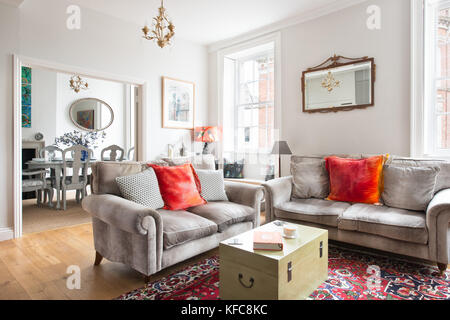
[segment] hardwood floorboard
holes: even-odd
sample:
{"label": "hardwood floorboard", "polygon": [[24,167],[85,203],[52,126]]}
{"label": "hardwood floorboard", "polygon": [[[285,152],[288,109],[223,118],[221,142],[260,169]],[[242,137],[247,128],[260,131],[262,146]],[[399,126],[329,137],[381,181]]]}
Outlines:
{"label": "hardwood floorboard", "polygon": [[[29,299],[62,300],[68,299],[85,300],[110,300],[128,292],[144,286],[143,275],[122,264],[109,262],[105,258],[100,266],[94,267],[95,251],[93,241],[92,224],[84,224],[40,233],[29,234],[20,239],[0,242],[0,299]],[[151,281],[157,281],[172,273],[177,272],[194,263],[217,254],[219,249],[215,249],[164,270],[151,277]],[[69,290],[66,285],[68,277],[67,268],[72,265],[79,265],[81,272],[81,290]]]}
{"label": "hardwood floorboard", "polygon": [[[128,292],[144,286],[144,280],[141,274],[122,264],[110,262],[104,259],[100,266],[94,267],[95,253],[91,223],[26,235],[20,239],[0,242],[0,299],[15,299],[58,300],[72,299],[77,300],[110,300]],[[213,250],[172,267],[152,276],[151,281],[156,281],[189,265],[218,253],[218,250]],[[67,268],[72,265],[79,265],[81,272],[81,290],[69,290],[66,285],[68,277]]]}

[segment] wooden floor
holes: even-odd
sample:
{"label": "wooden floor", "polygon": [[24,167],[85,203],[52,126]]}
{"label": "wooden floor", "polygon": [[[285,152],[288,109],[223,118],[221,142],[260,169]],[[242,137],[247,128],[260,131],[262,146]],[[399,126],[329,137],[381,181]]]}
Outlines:
{"label": "wooden floor", "polygon": [[[144,286],[144,279],[139,273],[124,265],[110,262],[104,259],[100,266],[94,267],[95,252],[93,242],[92,227],[91,223],[82,225],[26,235],[22,238],[8,241],[0,242],[0,300],[11,299],[34,299],[57,300],[75,299],[80,300],[97,300],[112,299],[133,290]],[[151,281],[155,281],[172,273],[183,269],[187,266],[219,253],[216,249],[183,262],[152,276]],[[68,276],[67,269],[70,265],[78,265],[81,270],[81,290],[69,290],[66,285]]]}
{"label": "wooden floor", "polygon": [[[8,241],[0,242],[0,300],[11,299],[64,300],[69,299],[86,300],[95,299],[93,300],[113,299],[132,290],[145,286],[143,277],[137,272],[122,264],[110,262],[104,259],[100,266],[94,267],[95,252],[93,244],[92,224],[76,226],[27,235],[22,238]],[[169,274],[180,270],[189,265],[218,253],[218,250],[213,250],[177,265],[152,276],[151,280],[157,280]],[[78,265],[81,270],[81,290],[68,290],[66,284],[69,274],[65,273],[70,265]]]}

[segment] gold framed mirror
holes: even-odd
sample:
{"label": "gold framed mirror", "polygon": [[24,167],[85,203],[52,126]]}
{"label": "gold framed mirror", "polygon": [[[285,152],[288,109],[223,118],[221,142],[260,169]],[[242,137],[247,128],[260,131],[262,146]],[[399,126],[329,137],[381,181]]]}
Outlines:
{"label": "gold framed mirror", "polygon": [[374,58],[365,57],[359,58],[350,58],[334,55],[316,67],[310,68],[303,72],[302,77],[303,112],[310,113],[315,113],[319,112],[324,113],[330,112],[349,111],[356,109],[363,109],[374,105],[374,86],[376,78],[376,67]]}

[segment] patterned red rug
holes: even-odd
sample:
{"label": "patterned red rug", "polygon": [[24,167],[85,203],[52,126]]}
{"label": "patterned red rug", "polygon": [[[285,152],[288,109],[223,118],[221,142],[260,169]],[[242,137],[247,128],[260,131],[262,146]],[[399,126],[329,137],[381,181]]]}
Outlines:
{"label": "patterned red rug", "polygon": [[[448,270],[444,276],[439,275],[437,267],[422,265],[386,257],[358,252],[330,246],[329,251],[329,279],[308,298],[314,300],[450,300],[450,274]],[[212,257],[201,262],[146,286],[121,296],[118,300],[219,300],[219,257]]]}

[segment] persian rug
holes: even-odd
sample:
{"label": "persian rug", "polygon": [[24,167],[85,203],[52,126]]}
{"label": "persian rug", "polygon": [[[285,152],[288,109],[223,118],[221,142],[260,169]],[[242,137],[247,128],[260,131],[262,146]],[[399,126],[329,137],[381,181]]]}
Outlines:
{"label": "persian rug", "polygon": [[[437,267],[410,262],[390,257],[372,254],[329,246],[329,279],[310,295],[309,300],[450,300],[450,271],[441,276]],[[144,287],[118,297],[119,300],[219,300],[219,257],[215,256],[188,267],[181,271],[170,275],[158,281],[151,283]]]}

